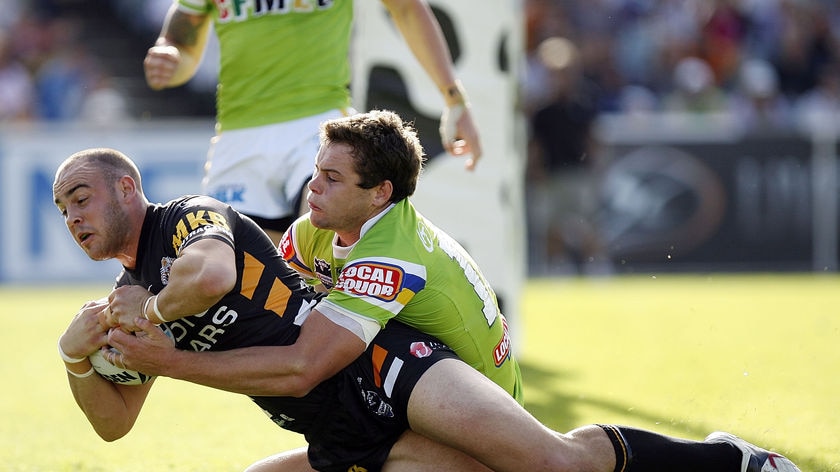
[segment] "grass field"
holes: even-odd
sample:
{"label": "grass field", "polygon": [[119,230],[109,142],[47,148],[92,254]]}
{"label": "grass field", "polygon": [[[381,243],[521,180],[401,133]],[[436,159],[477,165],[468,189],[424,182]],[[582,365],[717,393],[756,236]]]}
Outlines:
{"label": "grass field", "polygon": [[[712,430],[724,429],[781,451],[796,461],[805,472],[840,472],[840,425],[836,413],[840,404],[840,277],[803,275],[735,276],[717,274],[704,276],[671,275],[598,279],[533,279],[525,286],[521,318],[511,321],[525,380],[527,408],[548,425],[564,431],[586,423],[603,422],[627,424],[692,439],[701,439]],[[107,444],[96,436],[72,400],[54,343],[82,302],[103,295],[108,286],[63,287],[0,287],[0,306],[5,326],[0,332],[0,371],[5,387],[0,402],[0,469],[12,471],[235,471],[270,453],[303,445],[301,437],[275,427],[247,398],[168,379],[159,379],[134,430],[126,438]]]}

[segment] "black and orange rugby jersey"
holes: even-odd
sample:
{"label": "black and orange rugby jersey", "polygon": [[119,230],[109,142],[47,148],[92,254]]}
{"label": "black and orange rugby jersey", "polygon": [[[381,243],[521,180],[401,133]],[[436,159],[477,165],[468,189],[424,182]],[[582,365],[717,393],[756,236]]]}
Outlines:
{"label": "black and orange rugby jersey", "polygon": [[157,294],[167,285],[172,262],[179,257],[182,250],[196,241],[209,238],[224,242],[234,249],[237,268],[237,281],[233,290],[205,312],[165,323],[173,332],[178,348],[197,351],[230,349],[258,345],[285,345],[293,343],[300,330],[294,319],[314,305],[320,296],[304,285],[294,270],[290,268],[277,251],[271,240],[254,222],[223,203],[207,196],[185,196],[161,205],[152,205],[147,211],[140,237],[136,266],[133,270],[123,269],[117,280],[117,285],[142,285]]}

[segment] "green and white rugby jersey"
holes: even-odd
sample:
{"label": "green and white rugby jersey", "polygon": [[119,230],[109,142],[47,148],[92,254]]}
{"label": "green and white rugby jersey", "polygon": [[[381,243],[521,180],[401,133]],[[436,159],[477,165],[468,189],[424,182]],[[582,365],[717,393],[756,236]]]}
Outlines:
{"label": "green and white rugby jersey", "polygon": [[383,327],[391,317],[434,336],[451,347],[462,359],[508,391],[518,401],[522,402],[521,375],[518,365],[511,353],[510,339],[505,320],[499,309],[495,294],[471,257],[455,240],[429,222],[405,199],[389,208],[385,213],[365,224],[359,241],[350,248],[333,247],[334,231],[315,228],[306,215],[298,219],[284,236],[279,247],[283,257],[311,283],[322,283],[331,291],[322,303],[330,304],[339,310],[377,320]]}
{"label": "green and white rugby jersey", "polygon": [[342,0],[242,1],[216,2],[209,0],[176,0],[184,12],[211,15],[220,46],[220,67],[217,94],[217,118],[219,131],[247,128],[289,121],[334,109],[350,107],[350,69],[348,56],[354,3],[350,0]]}

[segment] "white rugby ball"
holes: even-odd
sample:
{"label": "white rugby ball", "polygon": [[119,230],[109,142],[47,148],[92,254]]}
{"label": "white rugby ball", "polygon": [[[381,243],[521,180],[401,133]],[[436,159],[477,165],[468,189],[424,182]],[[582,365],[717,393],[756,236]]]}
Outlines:
{"label": "white rugby ball", "polygon": [[[89,359],[95,370],[102,377],[114,383],[126,385],[138,385],[146,383],[154,377],[129,369],[122,369],[109,362],[103,355],[101,350],[98,350],[90,355]],[[114,352],[120,352],[113,348],[108,348]]]}
{"label": "white rugby ball", "polygon": [[[139,385],[147,383],[155,377],[150,376],[134,370],[120,368],[108,361],[103,355],[101,350],[98,350],[90,355],[89,359],[93,367],[98,374],[104,378],[114,383],[125,385]],[[163,325],[159,326],[172,340],[173,336],[172,331]],[[120,353],[114,347],[108,347],[113,352]]]}

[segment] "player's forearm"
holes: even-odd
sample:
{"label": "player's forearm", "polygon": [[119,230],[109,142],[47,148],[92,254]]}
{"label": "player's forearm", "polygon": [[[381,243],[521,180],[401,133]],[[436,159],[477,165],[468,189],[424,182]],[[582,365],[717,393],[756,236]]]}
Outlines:
{"label": "player's forearm", "polygon": [[[68,373],[70,388],[76,402],[97,434],[105,441],[114,441],[124,436],[132,429],[144,401],[136,396],[123,397],[118,387],[112,383],[95,374],[80,378]],[[148,386],[136,387],[148,392]],[[136,405],[131,402],[140,401]]]}
{"label": "player's forearm", "polygon": [[260,396],[285,396],[300,397],[305,395],[323,381],[331,377],[361,355],[365,351],[366,344],[350,331],[334,323],[317,311],[313,311],[303,324],[298,338],[294,344],[285,346],[256,346],[217,352],[194,352],[171,350],[155,365],[136,367],[143,372],[167,376],[241,394]]}
{"label": "player's forearm", "polygon": [[283,396],[300,397],[305,395],[319,382],[308,377],[303,365],[294,362],[295,356],[290,354],[290,346],[256,346],[226,351],[210,352],[173,351],[167,360],[159,366],[161,375],[235,393],[256,396]]}
{"label": "player's forearm", "polygon": [[180,11],[174,4],[166,19],[160,35],[156,42],[155,46],[174,46],[179,50],[180,59],[176,71],[167,86],[173,87],[184,84],[194,76],[203,58],[210,32],[210,25],[209,16],[190,15]]}
{"label": "player's forearm", "polygon": [[175,260],[171,266],[168,284],[147,307],[147,312],[156,310],[161,315],[157,321],[172,321],[183,317],[202,313],[215,304],[236,285],[235,257],[230,246],[211,240],[203,240],[186,249],[179,258]]}
{"label": "player's forearm", "polygon": [[451,55],[440,27],[431,10],[425,2],[410,0],[412,1],[383,0],[388,8],[394,22],[417,60],[442,93],[447,105],[456,104],[457,100],[451,103],[447,91],[456,85],[456,77],[452,65]]}

